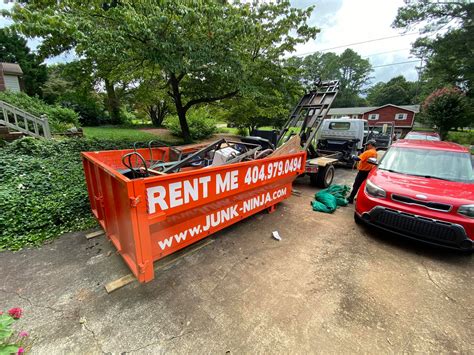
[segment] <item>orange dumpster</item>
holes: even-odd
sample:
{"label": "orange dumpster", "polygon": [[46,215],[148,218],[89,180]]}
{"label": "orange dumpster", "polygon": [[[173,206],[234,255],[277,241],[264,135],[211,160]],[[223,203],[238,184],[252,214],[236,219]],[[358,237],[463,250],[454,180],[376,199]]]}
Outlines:
{"label": "orange dumpster", "polygon": [[[132,272],[140,282],[148,282],[154,278],[153,262],[173,253],[255,213],[265,209],[273,210],[277,204],[291,195],[292,183],[297,176],[304,172],[306,151],[231,164],[191,169],[182,169],[182,171],[139,178],[130,178],[123,174],[123,156],[135,151],[142,155],[144,159],[154,159],[158,156],[162,162],[170,161],[173,152],[171,147],[159,147],[151,149],[126,150],[87,152],[82,153],[83,164],[92,212]],[[184,152],[188,151],[192,148],[183,148]]]}

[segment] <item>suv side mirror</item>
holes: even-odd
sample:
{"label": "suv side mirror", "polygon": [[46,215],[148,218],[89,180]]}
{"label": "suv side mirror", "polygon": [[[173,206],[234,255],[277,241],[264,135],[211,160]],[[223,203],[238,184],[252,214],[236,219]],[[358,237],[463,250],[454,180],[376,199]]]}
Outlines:
{"label": "suv side mirror", "polygon": [[370,164],[378,166],[377,165],[379,164],[376,158],[370,158],[366,161]]}

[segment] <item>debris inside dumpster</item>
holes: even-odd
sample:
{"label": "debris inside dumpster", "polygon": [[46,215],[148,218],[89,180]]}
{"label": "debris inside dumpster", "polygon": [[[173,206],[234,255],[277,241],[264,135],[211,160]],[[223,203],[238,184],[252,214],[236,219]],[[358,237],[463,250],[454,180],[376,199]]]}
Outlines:
{"label": "debris inside dumpster", "polygon": [[[155,161],[153,157],[153,148],[159,148],[161,147],[168,148],[170,157],[169,158],[170,162],[177,161],[181,160],[182,155],[183,155],[182,151],[177,148],[157,140],[152,140],[147,143],[147,146],[150,157],[149,162],[151,168],[156,163],[163,162],[162,160],[158,159]],[[141,143],[137,142],[136,141],[133,145],[134,151],[137,152],[138,146]]]}
{"label": "debris inside dumpster", "polygon": [[261,148],[260,147],[256,147],[256,148],[251,149],[246,152],[239,155],[225,162],[227,163],[224,164],[231,164],[243,161],[248,158],[254,158],[249,160],[255,160],[260,158],[257,156],[258,150],[259,152]]}
{"label": "debris inside dumpster", "polygon": [[227,161],[236,157],[240,154],[240,152],[232,147],[228,146],[230,147],[226,147],[216,150],[213,157],[211,166],[215,166],[224,165]]}
{"label": "debris inside dumpster", "polygon": [[271,157],[281,156],[284,155],[291,154],[302,151],[301,143],[301,139],[299,135],[294,135],[282,145],[270,154]]}
{"label": "debris inside dumpster", "polygon": [[[131,152],[126,154],[122,156],[122,164],[128,169],[122,171],[121,170],[122,174],[131,179],[147,177],[149,176],[149,173],[145,159],[142,155],[135,151],[136,152]],[[136,164],[132,164],[132,157],[135,157]]]}
{"label": "debris inside dumpster", "polygon": [[271,148],[264,148],[261,144],[237,141],[230,141],[225,139],[221,139],[193,152],[184,153],[180,149],[170,146],[158,141],[150,141],[146,148],[139,148],[137,143],[134,144],[134,151],[123,155],[122,162],[126,169],[118,170],[129,179],[143,178],[189,170],[193,170],[208,167],[212,167],[265,158],[275,151]]}

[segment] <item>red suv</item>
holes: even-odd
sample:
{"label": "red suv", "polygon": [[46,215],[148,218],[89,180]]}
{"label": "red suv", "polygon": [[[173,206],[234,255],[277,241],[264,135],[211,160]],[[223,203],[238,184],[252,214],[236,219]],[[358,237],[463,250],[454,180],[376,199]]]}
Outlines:
{"label": "red suv", "polygon": [[355,208],[355,222],[362,222],[407,237],[452,248],[472,251],[474,247],[474,175],[472,159],[468,149],[457,144],[439,141],[398,140],[385,154],[377,168],[373,169],[359,190]]}

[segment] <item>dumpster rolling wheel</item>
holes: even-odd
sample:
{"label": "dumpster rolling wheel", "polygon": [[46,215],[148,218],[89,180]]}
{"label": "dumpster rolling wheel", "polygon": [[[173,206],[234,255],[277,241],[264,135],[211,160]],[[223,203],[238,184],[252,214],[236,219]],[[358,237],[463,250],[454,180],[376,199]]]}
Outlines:
{"label": "dumpster rolling wheel", "polygon": [[320,168],[317,174],[310,174],[310,181],[312,185],[322,188],[326,188],[330,186],[332,184],[334,177],[335,173],[335,169],[333,165],[327,165],[325,166]]}

